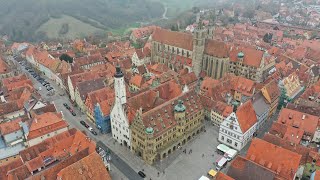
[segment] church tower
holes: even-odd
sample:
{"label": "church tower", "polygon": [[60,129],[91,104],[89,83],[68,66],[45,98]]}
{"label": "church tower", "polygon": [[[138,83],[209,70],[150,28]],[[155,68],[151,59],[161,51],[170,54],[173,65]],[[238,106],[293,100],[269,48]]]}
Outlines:
{"label": "church tower", "polygon": [[119,65],[117,65],[116,68],[116,72],[114,76],[114,84],[115,94],[116,100],[115,98],[115,103],[117,103],[122,104],[120,105],[126,104],[126,89],[124,80],[124,76],[121,70]]}
{"label": "church tower", "polygon": [[198,26],[195,30],[193,36],[193,51],[192,60],[193,70],[198,78],[199,76],[199,75],[202,69],[202,61],[204,50],[205,44],[205,40],[208,35],[208,31],[205,27],[204,29],[201,18],[199,18]]}

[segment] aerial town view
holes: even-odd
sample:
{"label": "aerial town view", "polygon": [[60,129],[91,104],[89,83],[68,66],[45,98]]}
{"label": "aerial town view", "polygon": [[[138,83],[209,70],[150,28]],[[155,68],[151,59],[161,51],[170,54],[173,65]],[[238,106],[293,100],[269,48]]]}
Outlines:
{"label": "aerial town view", "polygon": [[8,0],[0,0],[0,180],[206,180],[320,180],[320,0],[89,0]]}

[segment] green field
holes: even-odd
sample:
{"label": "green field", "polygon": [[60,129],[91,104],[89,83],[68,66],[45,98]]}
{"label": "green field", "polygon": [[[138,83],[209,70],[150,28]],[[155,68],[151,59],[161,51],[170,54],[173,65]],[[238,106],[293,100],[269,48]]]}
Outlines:
{"label": "green field", "polygon": [[92,34],[93,33],[102,30],[85,23],[74,18],[70,16],[62,15],[61,18],[52,18],[41,26],[37,31],[41,31],[46,32],[47,36],[50,38],[60,38],[62,37],[59,35],[59,31],[63,23],[68,23],[69,27],[68,33],[64,34],[62,38],[71,39],[77,38]]}

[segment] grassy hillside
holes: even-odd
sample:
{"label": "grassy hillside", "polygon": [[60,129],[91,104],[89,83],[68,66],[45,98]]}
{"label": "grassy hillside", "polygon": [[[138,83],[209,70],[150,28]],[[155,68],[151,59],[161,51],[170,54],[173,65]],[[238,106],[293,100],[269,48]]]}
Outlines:
{"label": "grassy hillside", "polygon": [[56,22],[51,18],[62,18],[70,16],[86,24],[90,24],[90,30],[92,26],[98,29],[111,30],[125,28],[136,22],[147,21],[151,19],[161,17],[164,10],[163,6],[161,3],[148,0],[56,0],[52,1],[48,0],[0,0],[0,34],[8,34],[13,41],[33,41],[46,39],[48,36],[52,37],[53,35],[41,30],[48,26],[47,22],[52,23],[51,21]]}
{"label": "grassy hillside", "polygon": [[[70,16],[62,15],[64,16],[62,16],[58,18],[51,18],[45,23],[41,25],[37,32],[46,32],[48,38],[58,38],[73,39],[92,34],[93,32],[104,31],[91,25],[78,20]],[[60,33],[61,29],[64,24],[68,24],[68,30],[64,33]]]}

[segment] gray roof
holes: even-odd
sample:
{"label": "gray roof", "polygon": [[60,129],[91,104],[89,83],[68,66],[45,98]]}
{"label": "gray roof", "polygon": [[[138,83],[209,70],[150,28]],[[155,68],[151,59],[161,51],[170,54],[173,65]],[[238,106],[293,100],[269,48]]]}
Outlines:
{"label": "gray roof", "polygon": [[89,93],[96,90],[104,88],[105,86],[104,82],[105,78],[100,78],[96,79],[87,81],[81,82],[77,84],[77,88],[79,92],[80,96],[82,100],[85,100],[88,94]]}
{"label": "gray roof", "polygon": [[4,159],[15,155],[19,154],[19,152],[23,150],[24,149],[25,149],[24,145],[21,143],[18,144],[12,147],[6,147],[6,146],[2,138],[0,138],[0,159]]}
{"label": "gray roof", "polygon": [[269,109],[270,106],[269,105],[262,94],[261,91],[259,92],[253,96],[253,106],[257,116],[261,116],[267,109]]}

